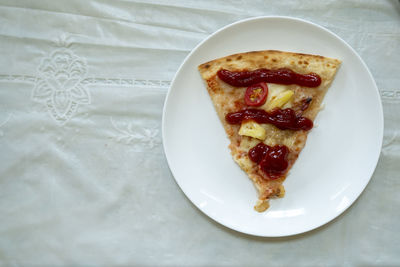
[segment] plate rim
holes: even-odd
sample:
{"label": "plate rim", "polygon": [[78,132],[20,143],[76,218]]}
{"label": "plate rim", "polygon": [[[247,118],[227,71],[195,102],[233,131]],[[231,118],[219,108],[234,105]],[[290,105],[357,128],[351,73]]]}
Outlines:
{"label": "plate rim", "polygon": [[[264,237],[278,237],[293,236],[309,232],[320,228],[328,223],[333,221],[342,214],[343,214],[356,202],[370,182],[378,164],[382,149],[384,126],[384,119],[382,102],[376,82],[369,68],[360,56],[349,44],[336,34],[330,30],[322,26],[311,21],[300,18],[288,16],[257,16],[244,19],[225,25],[209,35],[197,45],[190,52],[181,63],[174,76],[166,95],[162,112],[162,120],[161,125],[163,149],[167,162],[168,166],[175,181],[186,197],[193,205],[205,215],[223,226],[241,233],[253,236]],[[195,52],[205,43],[214,36],[223,31],[234,26],[252,21],[263,20],[268,20],[281,19],[293,22],[301,22],[317,28],[330,34],[343,44],[358,58],[369,77],[371,79],[378,102],[378,116],[380,121],[377,132],[379,144],[379,153],[374,154],[374,166],[370,170],[369,177],[364,186],[360,187],[360,190],[354,200],[347,204],[341,211],[336,213],[321,223],[313,224],[299,231],[295,231],[290,233],[274,235],[268,234],[261,234],[254,231],[248,231],[240,229],[224,220],[216,218],[213,214],[207,213],[202,209],[192,200],[176,178],[169,159],[168,156],[168,149],[165,143],[166,138],[165,133],[166,121],[165,116],[172,89],[173,88],[177,78],[183,67]]]}

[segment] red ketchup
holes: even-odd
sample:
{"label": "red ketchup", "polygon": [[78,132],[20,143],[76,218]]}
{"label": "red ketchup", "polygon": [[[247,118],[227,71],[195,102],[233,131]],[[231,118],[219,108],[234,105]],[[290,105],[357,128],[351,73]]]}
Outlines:
{"label": "red ketchup", "polygon": [[269,112],[267,112],[261,109],[246,109],[236,112],[228,113],[225,117],[226,121],[230,124],[239,124],[243,121],[248,120],[253,120],[259,123],[269,123],[274,125],[278,128],[284,130],[288,129],[293,130],[309,130],[313,127],[313,123],[310,119],[301,116],[297,116],[294,110],[290,108],[282,109],[277,108]]}
{"label": "red ketchup", "polygon": [[257,83],[264,82],[283,84],[287,85],[290,84],[296,84],[301,86],[312,87],[318,87],[321,83],[321,79],[319,75],[314,73],[305,74],[305,75],[297,73],[289,69],[284,68],[280,69],[272,70],[263,68],[252,71],[231,71],[224,69],[219,70],[217,73],[218,77],[225,82],[233,86],[240,87],[249,86]]}
{"label": "red ketchup", "polygon": [[276,179],[283,175],[287,169],[288,165],[287,157],[289,152],[289,150],[286,146],[282,145],[276,145],[272,147],[264,144],[265,143],[260,143],[248,151],[248,154],[250,159],[254,162],[258,164],[261,170],[271,179]]}

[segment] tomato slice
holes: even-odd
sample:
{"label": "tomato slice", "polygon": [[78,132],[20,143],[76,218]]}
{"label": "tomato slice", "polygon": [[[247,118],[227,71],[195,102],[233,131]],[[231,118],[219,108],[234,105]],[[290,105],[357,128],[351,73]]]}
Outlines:
{"label": "tomato slice", "polygon": [[260,106],[264,104],[268,95],[268,87],[266,83],[265,82],[261,82],[256,84],[249,86],[246,90],[244,98],[245,99],[245,103],[250,106]]}

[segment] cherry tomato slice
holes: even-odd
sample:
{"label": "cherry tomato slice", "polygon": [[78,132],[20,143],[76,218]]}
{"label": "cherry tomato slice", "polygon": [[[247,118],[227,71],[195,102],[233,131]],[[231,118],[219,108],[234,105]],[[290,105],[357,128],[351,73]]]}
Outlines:
{"label": "cherry tomato slice", "polygon": [[244,98],[245,99],[245,103],[250,106],[260,106],[264,104],[268,95],[268,87],[266,83],[262,82],[249,86],[246,90]]}

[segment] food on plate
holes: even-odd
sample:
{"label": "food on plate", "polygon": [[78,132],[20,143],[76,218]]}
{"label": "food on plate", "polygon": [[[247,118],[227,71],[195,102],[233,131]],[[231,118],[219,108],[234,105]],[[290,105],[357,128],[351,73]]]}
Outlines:
{"label": "food on plate", "polygon": [[232,157],[253,182],[259,193],[259,197],[254,209],[261,212],[269,208],[269,199],[283,197],[285,192],[282,184],[299,155],[305,144],[309,132],[313,127],[313,121],[320,110],[322,101],[327,90],[331,84],[340,65],[340,60],[314,55],[286,52],[270,50],[235,54],[207,62],[198,67],[201,75],[207,86],[208,92],[229,139]]}

